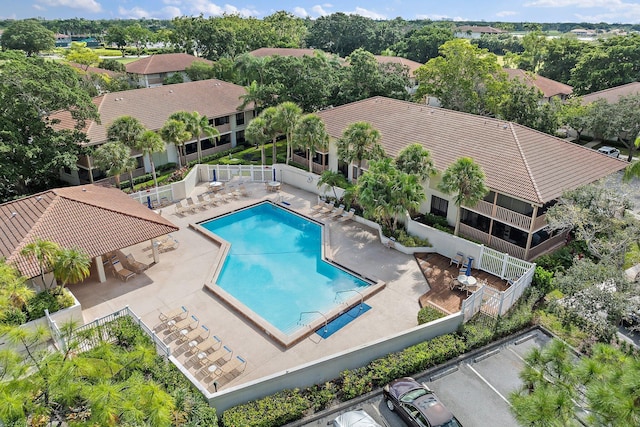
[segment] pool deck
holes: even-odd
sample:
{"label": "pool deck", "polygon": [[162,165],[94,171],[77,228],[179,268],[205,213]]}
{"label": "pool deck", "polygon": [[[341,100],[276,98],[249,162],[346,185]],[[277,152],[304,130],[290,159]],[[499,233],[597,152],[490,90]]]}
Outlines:
{"label": "pool deck", "polygon": [[[249,183],[245,185],[251,194],[225,204],[178,216],[173,207],[164,208],[161,214],[181,228],[173,235],[180,243],[175,250],[160,254],[160,262],[125,283],[108,274],[105,284],[91,278],[84,283],[68,286],[82,305],[85,323],[128,306],[150,327],[160,326],[159,314],[183,305],[204,325],[238,356],[247,361],[245,369],[222,378],[218,387],[226,388],[254,380],[400,332],[417,325],[416,315],[419,309],[419,298],[430,289],[414,257],[382,246],[375,231],[354,221],[340,222],[324,220],[326,228],[325,255],[345,267],[376,281],[387,282],[384,289],[365,301],[373,308],[326,339],[313,334],[286,350],[271,339],[262,331],[232,310],[205,287],[215,269],[214,260],[222,258],[219,245],[194,230],[189,225],[265,200],[289,203],[287,207],[304,215],[310,215],[313,211],[309,208],[316,203],[316,196],[296,188],[284,185],[279,193],[267,192],[263,183]],[[172,347],[172,352],[197,379],[201,379],[184,345],[179,346],[163,328],[158,334]],[[125,254],[131,253],[138,261],[149,263],[153,262],[149,242],[124,249]],[[204,182],[191,193],[193,198],[207,189]],[[206,383],[206,387],[213,393],[213,385]]]}

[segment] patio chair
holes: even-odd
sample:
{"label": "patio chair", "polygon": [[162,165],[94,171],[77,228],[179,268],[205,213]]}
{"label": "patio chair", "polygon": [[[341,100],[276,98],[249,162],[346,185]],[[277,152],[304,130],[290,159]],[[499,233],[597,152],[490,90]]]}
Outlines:
{"label": "patio chair", "polygon": [[179,244],[179,241],[171,236],[170,238],[166,239],[162,242],[156,243],[157,245],[158,250],[160,253],[164,253],[178,248]]}
{"label": "patio chair", "polygon": [[[455,256],[450,258],[450,266],[454,264],[455,263],[457,268],[460,268],[461,264],[463,264],[463,262],[465,258],[464,254],[461,252],[457,252]],[[467,266],[463,267],[466,268],[466,267]]]}
{"label": "patio chair", "polygon": [[149,265],[143,263],[136,260],[135,259],[132,254],[125,255],[121,250],[116,251],[116,255],[118,259],[125,268],[137,274],[141,274],[147,269],[149,268]]}
{"label": "patio chair", "polygon": [[338,217],[337,220],[337,221],[341,222],[345,222],[350,220],[353,219],[353,218],[355,214],[355,210],[356,209],[352,208],[347,212],[343,212],[339,219]]}
{"label": "patio chair", "polygon": [[170,321],[167,323],[168,327],[171,332],[180,332],[185,329],[189,327],[189,330],[196,328],[199,322],[199,320],[195,315],[191,315],[191,316],[175,322]]}
{"label": "patio chair", "polygon": [[183,205],[182,200],[175,203],[175,213],[179,215],[183,215],[191,210],[189,206]]}
{"label": "patio chair", "polygon": [[180,336],[177,341],[180,343],[187,342],[190,348],[195,347],[199,343],[205,340],[209,335],[210,331],[205,325],[201,325],[201,328],[196,328],[192,330],[188,331]]}
{"label": "patio chair", "polygon": [[[210,369],[219,359],[228,360],[233,356],[233,352],[227,346],[223,346],[217,350],[210,354],[206,353],[205,354],[199,353],[195,356],[194,361],[198,364],[204,367],[200,370],[207,376],[212,373]],[[228,357],[229,359],[225,359]]]}
{"label": "patio chair", "polygon": [[238,188],[238,190],[241,196],[247,197],[248,196],[251,194],[247,189],[244,183],[241,183]]}
{"label": "patio chair", "polygon": [[202,207],[191,198],[193,197],[188,197],[187,199],[186,197],[187,208],[189,211],[194,212],[199,208]]}
{"label": "patio chair", "polygon": [[318,199],[317,204],[311,207],[311,208],[313,211],[317,211],[321,209],[326,206],[326,202],[323,200],[319,198]]}
{"label": "patio chair", "polygon": [[227,362],[214,371],[212,375],[210,375],[211,380],[215,381],[226,374],[230,374],[234,371],[242,372],[246,367],[246,360],[239,356],[236,357]]}
{"label": "patio chair", "polygon": [[207,338],[193,346],[190,346],[190,353],[197,352],[199,355],[200,353],[205,357],[211,349],[215,351],[221,348],[222,344],[221,340],[215,335],[213,337]]}
{"label": "patio chair", "polygon": [[334,210],[336,208],[334,204],[327,202],[326,202],[324,207],[319,210],[318,213],[319,215],[323,215],[328,214]]}
{"label": "patio chair", "polygon": [[332,211],[327,217],[327,218],[332,219],[336,218],[342,215],[344,211],[344,206],[342,203],[338,208]]}
{"label": "patio chair", "polygon": [[210,206],[210,201],[204,197],[204,194],[199,194],[198,196],[197,194],[198,205],[200,208],[204,208],[205,209]]}
{"label": "patio chair", "polygon": [[184,306],[179,307],[166,312],[160,312],[159,317],[158,315],[160,321],[165,323],[175,319],[182,320],[188,316],[188,309]]}
{"label": "patio chair", "polygon": [[121,280],[126,282],[127,281],[131,278],[135,276],[135,273],[123,267],[119,260],[115,259],[117,260],[112,260],[112,265],[114,269],[114,273],[116,277],[117,277]]}

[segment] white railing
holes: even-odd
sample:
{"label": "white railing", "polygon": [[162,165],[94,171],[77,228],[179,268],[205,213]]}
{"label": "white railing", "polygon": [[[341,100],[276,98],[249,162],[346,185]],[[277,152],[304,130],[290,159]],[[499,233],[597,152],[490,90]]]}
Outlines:
{"label": "white railing", "polygon": [[207,168],[206,176],[209,181],[230,181],[236,179],[259,182],[264,182],[274,180],[272,167],[264,165],[223,165],[217,164],[215,165],[201,165]]}
{"label": "white railing", "polygon": [[143,204],[151,205],[152,208],[157,208],[166,206],[172,203],[174,200],[172,185],[167,185],[145,190],[130,194],[131,197]]}

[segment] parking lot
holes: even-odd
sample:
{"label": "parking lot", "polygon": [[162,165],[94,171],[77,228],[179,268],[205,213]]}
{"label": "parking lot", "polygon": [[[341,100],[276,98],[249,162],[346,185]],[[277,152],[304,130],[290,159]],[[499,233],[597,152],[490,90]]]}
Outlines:
{"label": "parking lot", "polygon": [[[552,338],[540,330],[535,330],[518,335],[499,345],[491,346],[480,352],[471,355],[446,366],[414,377],[419,381],[424,383],[436,393],[440,399],[455,415],[464,427],[499,426],[516,426],[517,424],[509,409],[508,395],[522,384],[518,376],[524,365],[523,357],[532,349],[543,347]],[[295,422],[289,426],[325,426],[341,413],[355,409],[364,409],[382,426],[393,427],[406,425],[397,415],[388,409],[382,397],[381,389],[372,393],[363,401],[348,402],[316,416],[311,420]]]}

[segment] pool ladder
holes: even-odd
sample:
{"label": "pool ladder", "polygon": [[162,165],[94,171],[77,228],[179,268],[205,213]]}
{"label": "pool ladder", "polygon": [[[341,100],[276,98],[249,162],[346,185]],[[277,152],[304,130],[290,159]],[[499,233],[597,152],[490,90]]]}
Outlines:
{"label": "pool ladder", "polygon": [[362,293],[359,291],[355,289],[349,289],[345,290],[337,291],[335,294],[334,302],[339,302],[343,304],[347,304],[345,302],[339,301],[339,295],[343,293],[349,292],[353,292],[357,293],[360,297],[360,308],[362,311],[362,305],[364,301],[364,297]]}
{"label": "pool ladder", "polygon": [[308,314],[316,313],[321,315],[324,319],[324,331],[326,334],[327,330],[328,320],[326,316],[326,315],[319,311],[305,311],[300,313],[298,324],[304,326],[308,325],[308,321],[307,323],[302,323],[302,319],[303,315]]}

